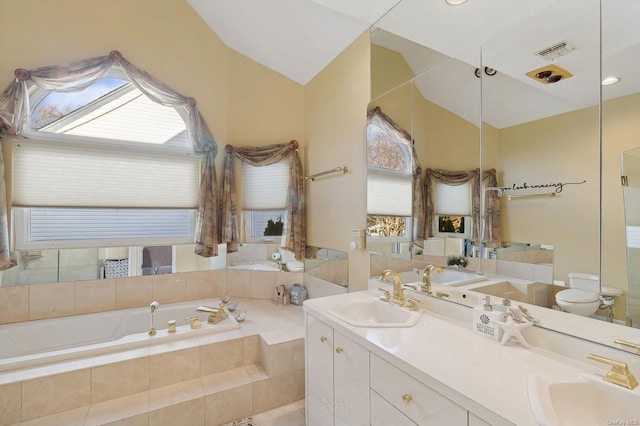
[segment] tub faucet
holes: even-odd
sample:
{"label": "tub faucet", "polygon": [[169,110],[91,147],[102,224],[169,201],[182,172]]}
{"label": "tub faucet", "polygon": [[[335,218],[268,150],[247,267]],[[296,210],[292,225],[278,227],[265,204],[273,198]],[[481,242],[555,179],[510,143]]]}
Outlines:
{"label": "tub faucet", "polygon": [[422,291],[428,294],[432,294],[431,276],[431,272],[435,269],[437,273],[442,273],[443,269],[439,266],[435,265],[428,265],[425,269],[423,276],[423,280]]}
{"label": "tub faucet", "polygon": [[404,306],[407,302],[406,298],[404,294],[404,290],[399,275],[394,271],[390,270],[386,270],[380,275],[379,280],[384,282],[390,274],[392,276],[394,285],[393,290],[393,294],[389,301],[391,303],[398,306]]}
{"label": "tub faucet", "polygon": [[228,315],[224,303],[220,302],[219,307],[217,308],[205,306],[201,306],[196,309],[196,311],[209,313],[208,324],[216,324],[222,321],[228,317]]}

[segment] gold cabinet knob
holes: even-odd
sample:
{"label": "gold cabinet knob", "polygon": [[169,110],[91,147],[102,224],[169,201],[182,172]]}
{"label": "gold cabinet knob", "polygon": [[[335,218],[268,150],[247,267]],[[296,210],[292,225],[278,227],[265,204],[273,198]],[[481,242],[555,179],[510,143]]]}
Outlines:
{"label": "gold cabinet knob", "polygon": [[335,347],[337,348],[335,349],[337,353],[341,353],[343,352],[343,348],[338,346],[339,347]]}
{"label": "gold cabinet knob", "polygon": [[325,342],[327,341],[327,337],[325,336],[321,336],[320,339],[321,342]]}
{"label": "gold cabinet knob", "polygon": [[413,400],[413,396],[410,394],[405,393],[405,394],[402,395],[402,399],[404,403],[409,403]]}

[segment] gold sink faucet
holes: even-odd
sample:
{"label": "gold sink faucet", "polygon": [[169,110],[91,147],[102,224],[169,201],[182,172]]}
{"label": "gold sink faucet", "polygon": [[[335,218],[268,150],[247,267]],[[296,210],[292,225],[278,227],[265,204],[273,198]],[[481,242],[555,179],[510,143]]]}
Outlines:
{"label": "gold sink faucet", "polygon": [[622,362],[613,360],[608,358],[588,353],[587,358],[610,365],[611,369],[604,378],[604,380],[630,389],[634,389],[639,384],[628,368],[627,364]]}
{"label": "gold sink faucet", "polygon": [[423,274],[423,282],[422,289],[425,293],[430,294],[432,294],[431,276],[431,272],[434,270],[439,273],[443,273],[443,269],[439,266],[435,265],[428,265],[425,269],[424,273]]}
{"label": "gold sink faucet", "polygon": [[389,275],[391,275],[393,279],[393,294],[389,301],[391,303],[398,306],[405,306],[407,302],[401,280],[399,276],[395,271],[390,270],[386,270],[380,275],[379,280],[382,281],[386,281]]}

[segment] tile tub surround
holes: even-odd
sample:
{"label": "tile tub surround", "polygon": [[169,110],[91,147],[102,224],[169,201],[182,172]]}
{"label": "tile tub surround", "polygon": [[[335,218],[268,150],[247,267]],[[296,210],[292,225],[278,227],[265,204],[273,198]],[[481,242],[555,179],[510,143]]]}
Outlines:
{"label": "tile tub surround", "polygon": [[238,299],[238,305],[248,312],[248,317],[238,330],[183,341],[169,346],[113,354],[67,363],[63,362],[43,367],[0,374],[0,424],[48,425],[53,424],[78,425],[107,424],[183,424],[188,419],[188,424],[219,425],[304,399],[304,329],[302,308],[298,306],[279,306],[268,300]]}
{"label": "tile tub surround", "polygon": [[228,294],[234,297],[245,297],[271,299],[276,285],[284,284],[290,287],[295,283],[303,283],[304,273],[231,270],[220,269],[218,270],[202,271],[102,280],[4,287],[0,287],[0,325],[17,322],[148,306],[151,301],[156,300],[161,304],[218,297]]}

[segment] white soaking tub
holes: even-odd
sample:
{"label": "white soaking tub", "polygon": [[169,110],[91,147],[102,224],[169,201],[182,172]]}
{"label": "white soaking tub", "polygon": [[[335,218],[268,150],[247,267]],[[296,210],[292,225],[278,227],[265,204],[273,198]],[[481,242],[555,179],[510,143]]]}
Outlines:
{"label": "white soaking tub", "polygon": [[252,270],[257,271],[272,271],[277,272],[282,270],[277,263],[270,261],[254,261],[252,262],[248,262],[243,264],[239,264],[229,265],[228,269]]}
{"label": "white soaking tub", "polygon": [[[8,324],[0,325],[0,371],[7,371],[23,367],[43,365],[55,361],[68,360],[167,343],[178,340],[238,329],[239,325],[232,315],[217,324],[207,324],[208,313],[195,311],[198,306],[217,307],[220,300],[216,298],[161,305],[154,313],[156,335],[149,336],[151,316],[150,307],[128,309]],[[200,329],[192,329],[185,317],[198,316],[202,324]],[[168,333],[168,320],[176,320],[177,329],[175,333]]]}

